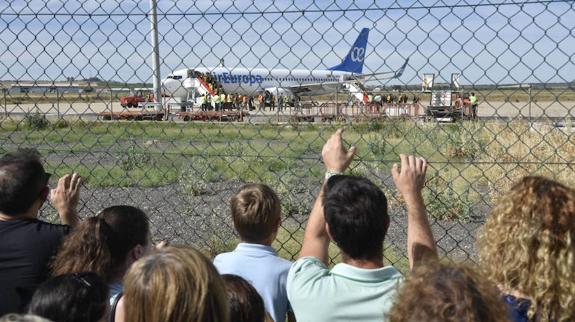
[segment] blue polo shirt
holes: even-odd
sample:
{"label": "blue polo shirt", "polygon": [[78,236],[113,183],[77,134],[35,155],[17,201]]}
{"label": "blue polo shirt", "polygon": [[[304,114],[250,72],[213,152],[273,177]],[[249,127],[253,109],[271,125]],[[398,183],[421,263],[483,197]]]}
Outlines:
{"label": "blue polo shirt", "polygon": [[275,321],[282,322],[286,321],[286,315],[289,308],[289,304],[286,291],[286,283],[288,272],[292,263],[279,257],[276,252],[272,247],[259,244],[240,243],[234,251],[221,254],[215,257],[214,263],[220,274],[230,274],[237,275],[245,279],[256,289],[263,299],[265,307]]}
{"label": "blue polo shirt", "polygon": [[316,257],[302,257],[295,262],[289,272],[287,285],[288,297],[298,322],[369,321],[384,321],[387,313],[391,307],[398,291],[398,286],[403,280],[403,276],[392,265],[376,269],[365,269],[342,263],[335,265],[331,270]]}

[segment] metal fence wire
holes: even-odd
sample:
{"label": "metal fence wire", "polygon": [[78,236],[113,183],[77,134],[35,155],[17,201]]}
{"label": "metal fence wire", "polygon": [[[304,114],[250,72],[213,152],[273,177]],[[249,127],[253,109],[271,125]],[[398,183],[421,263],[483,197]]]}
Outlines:
{"label": "metal fence wire", "polygon": [[[400,153],[414,153],[425,157],[430,165],[424,194],[436,241],[442,254],[454,260],[477,260],[474,248],[475,234],[499,196],[524,174],[541,174],[574,185],[574,91],[575,13],[573,1],[468,1],[464,0],[376,1],[263,1],[77,1],[30,0],[0,2],[0,74],[1,86],[0,153],[30,146],[42,152],[48,170],[58,176],[74,171],[86,178],[81,200],[81,216],[89,216],[112,204],[131,204],[143,208],[151,217],[155,239],[195,245],[213,254],[231,249],[238,240],[231,221],[229,199],[245,182],[264,182],[281,196],[283,220],[275,245],[281,256],[291,259],[297,255],[312,202],[322,180],[321,146],[336,128],[344,127],[346,143],[356,145],[359,151],[349,173],[368,177],[381,187],[388,198],[392,224],[385,242],[385,258],[403,270],[407,267],[405,205],[392,183],[390,169]],[[46,205],[42,217],[56,221],[55,210]],[[154,50],[153,30],[157,31],[157,57]]]}

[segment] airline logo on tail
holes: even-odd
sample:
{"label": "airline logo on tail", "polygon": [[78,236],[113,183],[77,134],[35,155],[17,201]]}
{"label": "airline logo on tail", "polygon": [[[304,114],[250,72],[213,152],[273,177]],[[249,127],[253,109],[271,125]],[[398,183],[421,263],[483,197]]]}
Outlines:
{"label": "airline logo on tail", "polygon": [[355,47],[352,49],[351,56],[351,60],[355,62],[363,62],[365,55],[365,48],[361,48]]}
{"label": "airline logo on tail", "polygon": [[368,28],[363,28],[360,33],[358,37],[350,50],[341,64],[329,68],[329,70],[350,72],[358,74],[362,74],[363,64],[365,57],[367,42],[368,38],[369,30]]}

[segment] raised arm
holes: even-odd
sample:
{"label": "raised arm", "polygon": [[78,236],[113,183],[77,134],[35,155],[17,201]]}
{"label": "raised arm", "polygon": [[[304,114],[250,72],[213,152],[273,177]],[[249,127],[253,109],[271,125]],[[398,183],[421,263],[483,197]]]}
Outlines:
{"label": "raised arm", "polygon": [[82,182],[82,177],[75,173],[71,175],[66,175],[59,179],[57,187],[51,190],[50,198],[53,206],[58,212],[61,223],[73,227],[78,223],[79,219],[77,209],[79,201],[80,189]]}
{"label": "raised arm", "polygon": [[408,228],[407,247],[409,263],[411,268],[420,263],[425,259],[437,258],[437,252],[431,228],[426,214],[426,210],[422,194],[422,190],[424,186],[427,167],[426,160],[422,158],[413,156],[408,156],[401,154],[401,168],[394,164],[392,170],[392,175],[396,186],[402,195],[406,203],[408,220]]}
{"label": "raised arm", "polygon": [[[324,190],[325,180],[316,199],[306,226],[303,243],[300,253],[300,257],[311,256],[316,257],[327,265],[329,260],[328,255],[329,237],[327,233],[322,203]],[[342,142],[342,129],[338,129],[323,146],[322,152],[322,156],[326,170],[326,174],[333,173],[343,173],[352,161],[356,151],[355,147],[352,147],[348,150],[345,149]]]}

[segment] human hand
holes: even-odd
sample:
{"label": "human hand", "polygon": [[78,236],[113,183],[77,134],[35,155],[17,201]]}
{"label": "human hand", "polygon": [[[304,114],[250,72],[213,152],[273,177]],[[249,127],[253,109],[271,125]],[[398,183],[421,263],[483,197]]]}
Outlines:
{"label": "human hand", "polygon": [[343,129],[338,129],[328,140],[324,145],[322,151],[322,156],[326,169],[334,171],[341,172],[345,171],[350,164],[356,152],[356,148],[353,146],[348,150],[345,149],[342,142],[342,135]]}
{"label": "human hand", "polygon": [[169,242],[165,240],[159,242],[154,245],[155,249],[156,250],[160,250],[164,249],[169,246]]}
{"label": "human hand", "polygon": [[79,201],[80,191],[80,187],[82,183],[82,177],[75,173],[71,175],[68,174],[59,179],[57,187],[51,190],[50,197],[51,203],[58,212],[61,220],[63,224],[74,225],[77,221],[77,208]]}
{"label": "human hand", "polygon": [[408,155],[400,154],[401,164],[400,169],[397,164],[394,164],[392,168],[392,174],[394,182],[397,188],[404,197],[411,196],[415,194],[420,194],[424,186],[427,167],[427,163],[425,159],[421,157],[416,157],[412,155]]}

